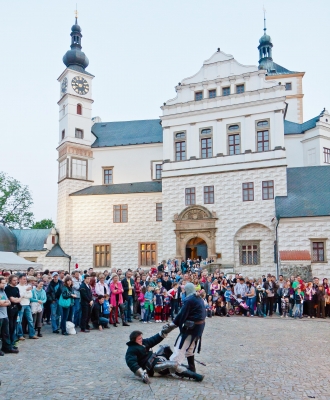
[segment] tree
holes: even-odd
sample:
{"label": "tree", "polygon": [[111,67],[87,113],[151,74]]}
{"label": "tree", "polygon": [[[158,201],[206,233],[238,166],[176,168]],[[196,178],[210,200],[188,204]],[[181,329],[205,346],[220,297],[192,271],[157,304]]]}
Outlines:
{"label": "tree", "polygon": [[24,186],[17,180],[9,176],[3,172],[0,172],[0,223],[1,223],[9,228],[29,228],[33,223],[34,216],[30,209],[33,203],[33,201],[28,186]]}
{"label": "tree", "polygon": [[36,222],[31,226],[31,229],[47,229],[55,227],[55,225],[52,219],[43,219],[43,220]]}

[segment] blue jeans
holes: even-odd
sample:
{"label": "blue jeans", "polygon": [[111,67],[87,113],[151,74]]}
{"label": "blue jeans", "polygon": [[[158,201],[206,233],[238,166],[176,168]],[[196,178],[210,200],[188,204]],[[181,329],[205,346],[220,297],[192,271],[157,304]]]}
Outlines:
{"label": "blue jeans", "polygon": [[104,327],[108,325],[109,321],[110,320],[104,317],[99,317],[98,325],[102,325]]}
{"label": "blue jeans", "polygon": [[295,306],[296,308],[294,317],[296,318],[297,316],[301,318],[302,317],[303,307],[302,309],[303,304],[296,304]]}
{"label": "blue jeans", "polygon": [[266,316],[265,309],[265,303],[258,303],[257,306],[258,315],[261,316]]}
{"label": "blue jeans", "polygon": [[66,332],[66,322],[68,321],[72,322],[73,306],[71,306],[66,308],[62,307],[62,311],[61,326],[62,333]]}
{"label": "blue jeans", "polygon": [[80,298],[76,298],[74,299],[73,312],[73,321],[75,325],[76,326],[80,326],[81,312]]}
{"label": "blue jeans", "polygon": [[149,322],[150,320],[151,314],[151,312],[152,314],[151,309],[149,305],[148,308],[145,309],[144,318],[144,322]]}
{"label": "blue jeans", "polygon": [[18,338],[23,337],[22,320],[24,315],[27,320],[28,324],[29,337],[31,337],[35,336],[35,331],[33,323],[33,319],[30,305],[23,305],[19,313],[20,322],[17,326]]}
{"label": "blue jeans", "polygon": [[58,300],[55,301],[50,304],[51,310],[51,320],[52,328],[53,332],[59,329],[60,328],[59,324],[60,320],[61,313],[62,315],[61,308],[63,308],[59,306]]}
{"label": "blue jeans", "polygon": [[126,320],[127,321],[131,322],[132,317],[133,303],[133,296],[128,295],[127,298],[127,308],[125,312],[125,316]]}
{"label": "blue jeans", "polygon": [[254,316],[254,309],[256,301],[256,297],[252,297],[254,298],[247,298],[246,303],[249,307],[250,314]]}

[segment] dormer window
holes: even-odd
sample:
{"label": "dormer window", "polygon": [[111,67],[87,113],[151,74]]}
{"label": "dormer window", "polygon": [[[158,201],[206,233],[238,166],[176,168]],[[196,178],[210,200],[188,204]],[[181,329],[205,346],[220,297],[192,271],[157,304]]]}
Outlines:
{"label": "dormer window", "polygon": [[82,105],[81,104],[77,104],[77,113],[78,115],[82,115]]}

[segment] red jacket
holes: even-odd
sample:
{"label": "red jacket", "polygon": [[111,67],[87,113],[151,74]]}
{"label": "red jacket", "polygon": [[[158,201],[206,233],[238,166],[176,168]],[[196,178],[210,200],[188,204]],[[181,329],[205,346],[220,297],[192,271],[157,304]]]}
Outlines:
{"label": "red jacket", "polygon": [[[122,294],[124,291],[122,285],[123,284],[119,281],[115,284],[112,282],[110,285],[110,290],[111,294],[110,303],[112,306],[117,306],[116,301],[116,295],[120,294],[119,295],[119,300],[118,304],[122,304],[123,303],[123,299]],[[116,288],[117,286],[117,290]]]}

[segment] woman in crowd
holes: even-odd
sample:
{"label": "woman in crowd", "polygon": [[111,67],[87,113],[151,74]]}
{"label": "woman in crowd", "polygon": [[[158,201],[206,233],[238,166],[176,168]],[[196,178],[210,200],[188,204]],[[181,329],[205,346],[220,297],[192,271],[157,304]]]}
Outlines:
{"label": "woman in crowd", "polygon": [[120,313],[122,321],[122,325],[125,326],[130,326],[125,321],[123,305],[124,304],[123,299],[122,293],[124,292],[122,285],[123,284],[119,281],[118,274],[117,276],[116,274],[112,276],[112,282],[110,285],[111,298],[110,302],[113,308],[112,309],[112,319],[114,327],[117,327],[118,319],[118,314]]}
{"label": "woman in crowd", "polygon": [[[96,277],[94,276],[93,275],[90,279],[90,285],[89,283],[92,292],[93,300],[94,301],[96,301],[98,297],[98,294],[96,292]],[[95,271],[94,273],[91,273],[95,275],[96,275]]]}
{"label": "woman in crowd", "polygon": [[308,317],[309,318],[314,318],[313,311],[313,297],[315,293],[315,291],[313,287],[313,283],[312,282],[308,282],[306,288],[304,298],[304,307],[305,313]]}
{"label": "woman in crowd", "polygon": [[66,322],[68,321],[72,322],[74,300],[76,296],[73,292],[72,285],[74,284],[70,275],[67,275],[64,280],[64,283],[61,295],[62,299],[67,303],[67,307],[61,304],[61,298],[59,303],[62,307],[62,311],[61,326],[62,335],[68,335],[66,328]]}
{"label": "woman in crowd", "polygon": [[323,285],[319,285],[318,287],[317,296],[317,317],[320,318],[322,314],[322,318],[326,319],[325,314],[325,293]]}
{"label": "woman in crowd", "polygon": [[42,325],[42,320],[44,308],[44,304],[46,303],[47,299],[46,293],[43,287],[44,283],[43,279],[39,279],[37,282],[37,285],[32,291],[31,305],[33,320],[34,327],[37,332],[37,337],[42,337],[41,331]]}
{"label": "woman in crowd", "polygon": [[135,317],[138,313],[141,314],[139,301],[138,301],[141,291],[141,278],[139,273],[137,273],[135,277],[134,290],[133,312],[133,314]]}
{"label": "woman in crowd", "polygon": [[247,281],[246,283],[247,287],[246,298],[247,296],[246,304],[248,305],[250,314],[253,318],[254,314],[254,312],[256,301],[256,292],[255,288],[250,281]]}
{"label": "woman in crowd", "polygon": [[104,274],[100,274],[98,278],[99,278],[99,280],[95,285],[95,292],[98,296],[102,295],[103,296],[107,294],[108,295],[110,295],[110,291],[109,286],[105,280],[105,276]]}

